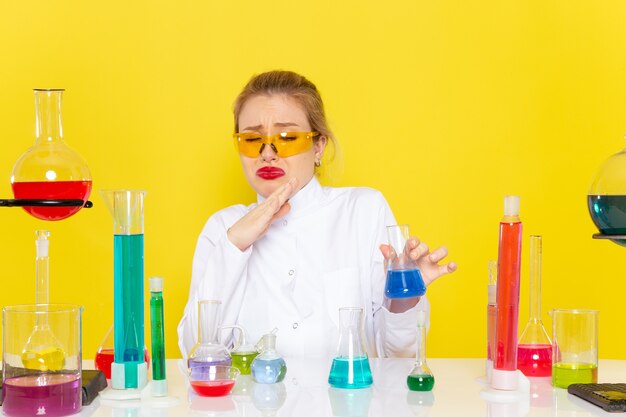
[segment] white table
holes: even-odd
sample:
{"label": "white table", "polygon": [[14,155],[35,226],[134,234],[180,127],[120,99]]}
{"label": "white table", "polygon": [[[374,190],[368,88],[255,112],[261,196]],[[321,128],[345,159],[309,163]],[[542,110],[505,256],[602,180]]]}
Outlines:
{"label": "white table", "polygon": [[[435,377],[434,391],[427,393],[410,392],[406,386],[406,377],[412,366],[413,359],[370,359],[375,384],[368,389],[344,390],[330,388],[327,383],[331,360],[304,360],[287,358],[287,375],[283,383],[272,385],[255,384],[248,376],[239,378],[232,395],[217,398],[199,397],[190,388],[183,372],[182,361],[173,359],[167,361],[167,375],[170,395],[179,398],[179,404],[170,408],[158,408],[143,400],[106,402],[98,398],[90,406],[84,407],[79,416],[143,417],[148,416],[243,416],[247,417],[276,415],[280,417],[369,416],[409,417],[414,416],[461,416],[465,417],[480,416],[506,417],[511,416],[548,416],[553,417],[616,416],[569,394],[566,390],[551,387],[550,378],[531,378],[531,393],[518,402],[499,404],[484,400],[480,392],[486,388],[481,382],[484,374],[484,359],[429,359],[428,363]],[[599,367],[599,382],[626,382],[626,361],[601,360]]]}

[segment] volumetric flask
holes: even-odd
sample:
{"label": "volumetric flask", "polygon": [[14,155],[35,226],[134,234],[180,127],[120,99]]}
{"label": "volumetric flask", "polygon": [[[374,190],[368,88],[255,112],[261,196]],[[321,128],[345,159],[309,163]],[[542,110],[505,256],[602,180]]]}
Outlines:
{"label": "volumetric flask", "polygon": [[417,324],[416,351],[416,360],[412,369],[407,377],[407,386],[412,391],[432,391],[435,381],[434,376],[427,364],[426,359],[426,332],[427,312],[422,310],[418,311]]}
{"label": "volumetric flask", "polygon": [[220,312],[221,302],[216,300],[202,300],[198,302],[198,337],[197,342],[192,348],[189,354],[188,361],[188,366],[191,378],[198,379],[208,378],[211,368],[217,366],[225,366],[230,367],[232,364],[232,360],[228,351],[224,345],[220,343],[218,335],[220,320]]}
{"label": "volumetric flask", "polygon": [[286,363],[276,350],[276,337],[275,333],[277,329],[274,329],[271,333],[265,334],[257,345],[260,354],[253,359],[250,368],[254,381],[261,384],[272,384],[281,382],[285,377],[287,370]]}
{"label": "volumetric flask", "polygon": [[407,243],[410,236],[408,225],[393,225],[387,227],[391,256],[388,262],[385,290],[386,297],[391,299],[398,298],[410,298],[424,295],[426,291],[426,287],[416,262],[410,258]]}
{"label": "volumetric flask", "polygon": [[545,377],[551,375],[552,365],[552,347],[550,339],[543,325],[541,318],[541,274],[542,252],[542,237],[537,235],[530,236],[530,277],[529,296],[530,300],[529,313],[529,319],[518,341],[517,360],[517,367],[527,376]]}
{"label": "volumetric flask", "polygon": [[[55,304],[41,304],[37,305],[25,305],[7,306],[3,308],[3,401],[2,410],[5,415],[18,417],[40,415],[51,416],[67,416],[80,411],[82,402],[81,373],[81,321],[82,307],[77,305]],[[61,369],[43,371],[25,366],[23,362],[24,349],[35,327],[44,320],[58,341],[64,354],[64,361]],[[48,353],[43,349],[34,348],[41,357],[42,363],[49,362],[45,357]]]}
{"label": "volumetric flask", "polygon": [[334,357],[328,379],[330,385],[337,388],[364,388],[370,386],[373,382],[373,380],[368,358],[363,339],[363,308],[345,307],[339,309],[340,333],[336,356]]}
{"label": "volumetric flask", "polygon": [[64,142],[61,113],[62,96],[64,89],[35,89],[36,126],[36,137],[35,144],[19,157],[14,166],[11,177],[11,183],[15,199],[71,200],[83,200],[83,205],[57,206],[25,206],[24,209],[33,216],[43,220],[61,220],[74,214],[82,208],[89,197],[92,186],[92,179],[90,171],[86,163],[79,154],[72,149]]}
{"label": "volumetric flask", "polygon": [[550,311],[553,323],[552,344],[552,383],[554,387],[565,388],[574,383],[597,383],[598,355],[598,310],[577,310],[555,309]]}

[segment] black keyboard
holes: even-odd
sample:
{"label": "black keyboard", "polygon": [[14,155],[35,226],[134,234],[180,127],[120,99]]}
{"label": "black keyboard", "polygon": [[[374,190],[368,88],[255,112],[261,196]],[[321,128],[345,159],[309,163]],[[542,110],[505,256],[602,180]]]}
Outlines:
{"label": "black keyboard", "polygon": [[626,412],[626,384],[622,383],[609,383],[599,384],[589,383],[587,384],[572,384],[567,388],[568,392],[596,405],[609,412]]}

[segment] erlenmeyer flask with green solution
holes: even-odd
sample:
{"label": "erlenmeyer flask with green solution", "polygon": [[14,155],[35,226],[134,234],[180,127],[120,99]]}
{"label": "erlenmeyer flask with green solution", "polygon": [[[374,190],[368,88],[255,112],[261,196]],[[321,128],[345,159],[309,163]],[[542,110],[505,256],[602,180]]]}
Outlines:
{"label": "erlenmeyer flask with green solution", "polygon": [[23,366],[28,369],[38,370],[44,372],[62,370],[65,362],[65,353],[61,343],[53,333],[48,323],[49,287],[49,240],[50,232],[46,230],[36,230],[36,308],[42,314],[37,314],[35,326],[23,349],[21,357]]}

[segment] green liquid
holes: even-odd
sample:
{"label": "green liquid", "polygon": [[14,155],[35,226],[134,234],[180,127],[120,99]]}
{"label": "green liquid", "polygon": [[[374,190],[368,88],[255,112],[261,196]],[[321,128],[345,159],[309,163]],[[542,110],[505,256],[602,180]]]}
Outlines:
{"label": "green liquid", "polygon": [[559,363],[561,364],[554,365],[552,369],[552,384],[554,387],[565,388],[574,383],[597,383],[597,365],[589,364],[577,364]]}
{"label": "green liquid", "polygon": [[162,292],[151,292],[150,306],[151,328],[152,356],[152,374],[153,380],[166,380],[165,361],[164,328],[163,315],[164,317]]}
{"label": "green liquid", "polygon": [[434,386],[435,380],[433,375],[421,374],[422,375],[409,375],[407,378],[407,382],[408,388],[412,391],[431,391]]}
{"label": "green liquid", "polygon": [[242,375],[248,375],[251,373],[250,366],[255,357],[260,353],[256,351],[251,352],[231,352],[232,366],[236,367],[240,371]]}

